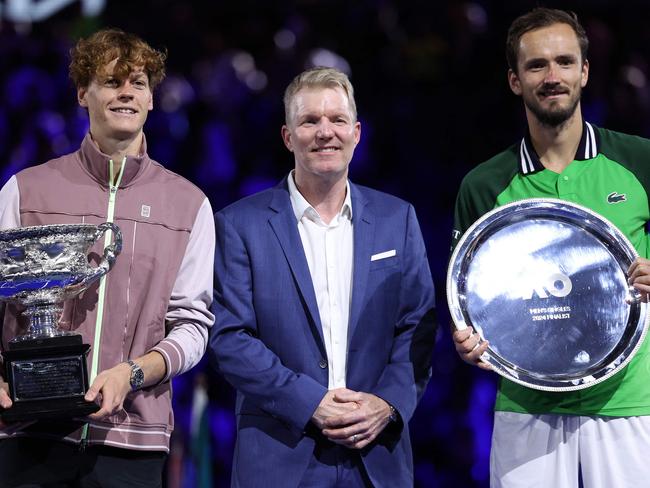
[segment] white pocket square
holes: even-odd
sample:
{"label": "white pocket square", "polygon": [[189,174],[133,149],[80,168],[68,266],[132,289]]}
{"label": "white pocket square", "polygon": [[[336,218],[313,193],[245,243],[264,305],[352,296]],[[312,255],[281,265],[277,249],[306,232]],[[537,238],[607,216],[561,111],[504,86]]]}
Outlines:
{"label": "white pocket square", "polygon": [[395,256],[396,254],[396,250],[394,249],[392,250],[391,250],[372,255],[370,260],[373,261],[379,260]]}

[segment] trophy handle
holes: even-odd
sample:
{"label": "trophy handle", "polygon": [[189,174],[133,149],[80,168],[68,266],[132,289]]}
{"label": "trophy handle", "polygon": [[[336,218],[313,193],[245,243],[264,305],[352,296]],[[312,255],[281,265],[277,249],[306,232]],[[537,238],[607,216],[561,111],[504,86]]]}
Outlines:
{"label": "trophy handle", "polygon": [[107,273],[113,266],[117,256],[121,253],[122,247],[122,234],[118,226],[110,222],[106,222],[99,225],[97,229],[97,233],[95,240],[99,239],[106,231],[111,230],[113,233],[113,243],[105,247],[102,261],[98,267],[104,270],[100,276]]}
{"label": "trophy handle", "polygon": [[84,278],[80,286],[84,287],[100,278],[110,271],[114,264],[117,256],[119,255],[122,249],[122,234],[118,226],[108,221],[97,226],[96,235],[95,233],[94,241],[96,241],[109,230],[113,232],[113,242],[104,249],[103,259],[96,268],[90,270],[88,274]]}

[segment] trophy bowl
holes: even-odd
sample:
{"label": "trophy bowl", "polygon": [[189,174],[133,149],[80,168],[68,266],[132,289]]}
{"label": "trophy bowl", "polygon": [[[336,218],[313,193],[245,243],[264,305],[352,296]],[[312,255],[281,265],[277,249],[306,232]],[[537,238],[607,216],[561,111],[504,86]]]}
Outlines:
{"label": "trophy bowl", "polygon": [[[120,229],[112,223],[107,222],[99,225],[87,224],[48,225],[16,228],[0,232],[0,301],[16,304],[25,308],[22,314],[27,317],[29,325],[27,331],[9,341],[8,350],[1,352],[4,360],[5,379],[8,383],[13,406],[1,413],[4,421],[69,418],[85,415],[99,409],[95,403],[87,402],[83,398],[88,388],[88,375],[85,357],[90,346],[83,343],[81,335],[70,331],[60,330],[57,325],[62,311],[62,303],[85,291],[90,285],[110,271],[123,244]],[[103,234],[106,241],[101,262],[95,268],[89,264],[88,250]]]}
{"label": "trophy bowl", "polygon": [[491,365],[494,371],[512,381],[534,389],[549,391],[568,391],[586,388],[606,380],[627,365],[642,343],[648,328],[647,304],[640,301],[640,294],[627,283],[627,269],[637,256],[634,247],[614,225],[598,214],[580,205],[558,199],[526,199],[496,208],[476,221],[461,238],[450,260],[447,277],[447,300],[456,329],[471,327],[490,345],[481,359]]}

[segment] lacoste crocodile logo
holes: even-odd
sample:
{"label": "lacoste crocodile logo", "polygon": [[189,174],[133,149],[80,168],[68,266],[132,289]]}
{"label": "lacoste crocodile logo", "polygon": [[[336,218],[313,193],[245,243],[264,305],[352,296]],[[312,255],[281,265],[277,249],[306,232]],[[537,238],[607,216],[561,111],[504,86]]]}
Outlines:
{"label": "lacoste crocodile logo", "polygon": [[616,192],[611,192],[607,197],[607,201],[609,204],[613,204],[621,202],[626,201],[626,195],[624,194],[620,194]]}

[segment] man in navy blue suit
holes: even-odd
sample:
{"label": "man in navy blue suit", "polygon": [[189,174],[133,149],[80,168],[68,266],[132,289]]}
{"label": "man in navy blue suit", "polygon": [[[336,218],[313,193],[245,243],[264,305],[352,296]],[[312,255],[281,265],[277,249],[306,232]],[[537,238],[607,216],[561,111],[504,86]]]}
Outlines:
{"label": "man in navy blue suit", "polygon": [[348,182],[348,167],[361,134],[352,87],[346,75],[333,68],[314,68],[297,75],[285,92],[286,125],[282,127],[282,139],[295,158],[295,168],[278,186],[241,200],[216,214],[217,240],[215,260],[215,324],[211,332],[209,349],[212,363],[237,390],[237,440],[233,462],[232,487],[405,487],[413,485],[413,463],[407,425],[430,377],[430,362],[435,333],[434,316],[434,291],[424,244],[413,207],[400,199]]}

